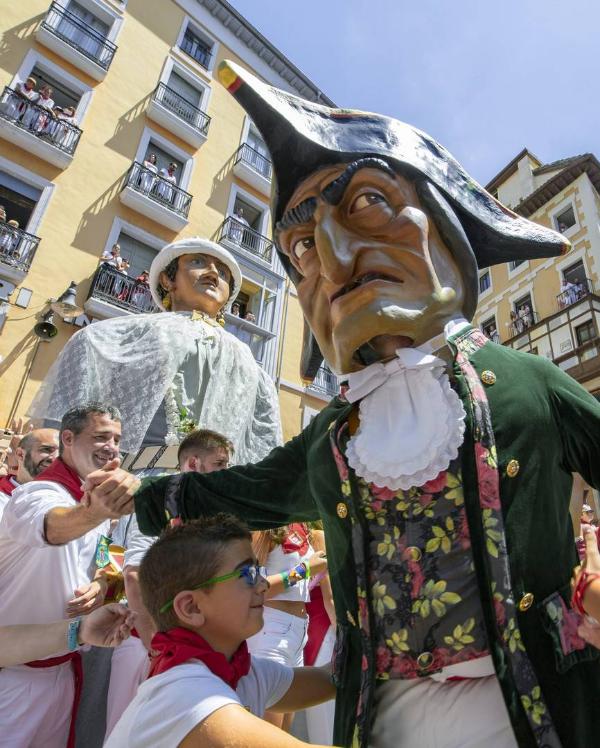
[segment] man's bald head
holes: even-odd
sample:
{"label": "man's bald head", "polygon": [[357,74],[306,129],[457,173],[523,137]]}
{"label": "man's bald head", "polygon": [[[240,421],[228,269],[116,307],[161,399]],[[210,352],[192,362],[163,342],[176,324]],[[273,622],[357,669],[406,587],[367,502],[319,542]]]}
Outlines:
{"label": "man's bald head", "polygon": [[21,440],[16,452],[18,463],[18,469],[16,478],[19,483],[25,483],[30,481],[38,475],[55,460],[58,455],[59,437],[59,430],[48,428],[40,428],[27,433]]}

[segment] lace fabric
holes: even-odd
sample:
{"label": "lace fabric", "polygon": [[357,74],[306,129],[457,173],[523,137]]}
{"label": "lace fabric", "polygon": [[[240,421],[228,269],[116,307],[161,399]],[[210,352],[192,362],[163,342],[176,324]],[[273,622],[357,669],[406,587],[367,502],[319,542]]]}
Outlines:
{"label": "lace fabric", "polygon": [[255,361],[249,347],[219,326],[215,327],[201,320],[192,320],[190,313],[177,312],[121,317],[93,324],[77,332],[62,350],[30,407],[28,414],[31,418],[59,420],[68,409],[92,400],[113,404],[121,411],[123,427],[121,449],[131,453],[139,449],[152,420],[171,384],[178,393],[178,399],[198,426],[212,429],[225,435],[234,443],[234,463],[257,462],[282,441],[277,394],[273,382]]}

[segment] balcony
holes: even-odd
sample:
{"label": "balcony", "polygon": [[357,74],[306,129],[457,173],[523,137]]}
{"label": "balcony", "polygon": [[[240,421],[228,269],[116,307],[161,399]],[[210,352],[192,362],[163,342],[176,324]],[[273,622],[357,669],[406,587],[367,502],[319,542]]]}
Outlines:
{"label": "balcony", "polygon": [[148,116],[195,148],[199,148],[206,140],[210,123],[210,117],[179,94],[163,83],[159,83],[153,94],[148,107]]}
{"label": "balcony", "polygon": [[273,242],[269,239],[242,222],[233,217],[228,217],[221,225],[218,235],[218,242],[229,248],[236,249],[242,248],[255,257],[270,265],[272,257],[273,247]]}
{"label": "balcony", "polygon": [[269,197],[271,190],[272,165],[270,159],[246,143],[244,143],[238,149],[235,155],[233,170],[234,174],[252,186],[263,194]]}
{"label": "balcony", "polygon": [[338,393],[339,389],[336,376],[326,365],[321,365],[318,370],[316,375],[312,382],[306,388],[310,394],[315,394],[329,398],[333,397]]}
{"label": "balcony", "polygon": [[558,310],[564,309],[576,303],[590,294],[594,292],[593,284],[591,280],[587,278],[575,284],[569,284],[572,286],[556,296]]}
{"label": "balcony", "polygon": [[95,80],[100,81],[104,79],[115,54],[117,47],[104,36],[84,22],[80,18],[59,5],[53,2],[44,20],[39,27],[36,33],[37,40]]}
{"label": "balcony", "polygon": [[166,179],[149,170],[139,163],[134,161],[128,172],[125,184],[120,194],[120,199],[122,203],[157,222],[175,231],[179,231],[187,226],[189,210],[192,199],[192,195]]}
{"label": "balcony", "polygon": [[264,365],[266,357],[266,347],[269,341],[275,337],[275,333],[263,328],[257,324],[226,312],[225,317],[226,323],[224,328],[240,340],[248,345],[255,359],[260,365]]}
{"label": "balcony", "polygon": [[28,271],[40,241],[39,237],[5,223],[0,223],[0,276],[8,280],[16,285],[23,281]]}
{"label": "balcony", "polygon": [[538,324],[539,320],[539,316],[535,311],[531,311],[523,315],[518,315],[509,323],[509,340],[525,332],[530,328]]}
{"label": "balcony", "polygon": [[212,55],[210,46],[197,36],[188,28],[185,33],[180,46],[180,49],[206,70],[210,70],[210,64]]}
{"label": "balcony", "polygon": [[147,285],[138,283],[108,264],[103,263],[96,269],[84,308],[87,314],[93,317],[106,319],[127,314],[158,312]]}
{"label": "balcony", "polygon": [[62,169],[66,168],[71,162],[82,132],[80,128],[65,119],[58,119],[46,109],[30,101],[9,87],[5,86],[0,103],[0,137]]}
{"label": "balcony", "polygon": [[[591,283],[581,285],[586,294],[579,298],[573,297],[570,303],[550,316],[540,319],[536,318],[534,324],[504,343],[515,349],[544,356],[552,361],[562,369],[582,383],[600,375],[600,339],[597,332],[600,315],[600,297],[593,290]],[[564,303],[564,297],[559,293],[558,303]]]}

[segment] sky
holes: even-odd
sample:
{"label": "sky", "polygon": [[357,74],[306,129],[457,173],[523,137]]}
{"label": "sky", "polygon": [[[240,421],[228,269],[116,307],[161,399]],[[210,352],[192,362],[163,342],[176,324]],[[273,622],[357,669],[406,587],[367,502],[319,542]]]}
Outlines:
{"label": "sky", "polygon": [[600,71],[599,54],[600,2],[594,0],[411,0],[231,0],[228,1],[339,106],[378,112],[406,121],[436,137],[483,185],[489,181],[525,146],[544,163],[589,151],[600,157]]}

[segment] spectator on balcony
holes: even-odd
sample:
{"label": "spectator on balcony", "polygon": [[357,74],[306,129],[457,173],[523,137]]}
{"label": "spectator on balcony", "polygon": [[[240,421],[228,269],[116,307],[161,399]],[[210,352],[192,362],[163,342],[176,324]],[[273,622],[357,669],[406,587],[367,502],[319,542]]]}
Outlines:
{"label": "spectator on balcony", "polygon": [[256,324],[256,318],[254,314],[250,311],[249,311],[245,313],[244,319],[255,324]]}
{"label": "spectator on balcony", "polygon": [[240,317],[240,304],[237,302],[233,302],[231,309],[231,312],[232,316]]}
{"label": "spectator on balcony", "polygon": [[52,98],[53,90],[50,86],[44,85],[40,91],[39,97],[36,102],[38,108],[35,116],[29,126],[30,128],[35,130],[38,134],[49,135],[53,135],[55,117],[54,112],[55,103]]}
{"label": "spectator on balcony", "polygon": [[520,334],[523,330],[523,323],[522,319],[518,316],[516,311],[512,310],[510,313],[510,317],[511,331],[513,335]]}
{"label": "spectator on balcony", "polygon": [[35,103],[39,95],[36,89],[37,81],[32,77],[28,77],[25,83],[16,83],[13,94],[10,94],[8,99],[4,106],[8,118],[14,120],[22,120],[29,109],[29,103]]}
{"label": "spectator on balcony", "polygon": [[565,223],[561,222],[559,222],[558,227],[559,232],[563,234],[566,232],[568,227],[567,227]]}
{"label": "spectator on balcony", "polygon": [[151,295],[149,285],[149,270],[145,270],[135,279],[136,283],[133,291],[132,298],[132,304],[137,308],[144,311],[149,310],[151,305]]}
{"label": "spectator on balcony", "polygon": [[571,304],[577,299],[577,286],[565,278],[561,283],[560,306],[563,307],[569,306]]}
{"label": "spectator on balcony", "polygon": [[155,153],[150,153],[144,161],[143,164],[143,168],[140,173],[138,183],[141,189],[145,194],[149,194],[157,180],[158,169],[157,164],[157,157]]}
{"label": "spectator on balcony", "polygon": [[7,219],[7,216],[6,211],[4,205],[0,205],[0,223],[5,223]]}
{"label": "spectator on balcony", "polygon": [[489,340],[495,343],[499,343],[500,341],[499,335],[495,324],[491,324],[487,331],[488,332],[484,331],[484,333]]}
{"label": "spectator on balcony", "polygon": [[234,220],[230,220],[229,237],[234,243],[239,244],[243,243],[244,235],[244,227],[249,227],[249,223],[245,218],[243,208],[239,206],[234,209],[233,216],[230,217]]}
{"label": "spectator on balcony", "polygon": [[173,162],[170,162],[167,168],[162,168],[159,173],[158,183],[156,187],[156,192],[161,200],[170,204],[174,202],[175,191],[170,185],[177,185],[177,181],[175,175],[178,166]]}
{"label": "spectator on balcony", "polygon": [[100,260],[106,265],[113,267],[118,270],[121,270],[123,261],[120,255],[120,245],[116,242],[110,250],[104,250]]}
{"label": "spectator on balcony", "polygon": [[72,137],[73,129],[75,122],[75,108],[72,106],[63,107],[55,106],[53,112],[55,121],[51,133],[54,143],[60,147],[65,147],[69,145],[69,141]]}
{"label": "spectator on balcony", "polygon": [[20,242],[19,223],[17,220],[11,219],[2,228],[2,234],[0,238],[0,250],[5,257],[16,259],[19,255],[18,249]]}
{"label": "spectator on balcony", "polygon": [[529,304],[525,302],[521,307],[519,311],[519,316],[523,323],[523,329],[526,329],[532,326],[533,322],[533,315]]}

